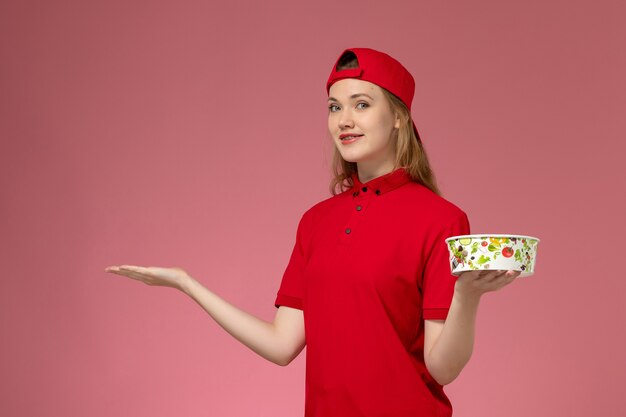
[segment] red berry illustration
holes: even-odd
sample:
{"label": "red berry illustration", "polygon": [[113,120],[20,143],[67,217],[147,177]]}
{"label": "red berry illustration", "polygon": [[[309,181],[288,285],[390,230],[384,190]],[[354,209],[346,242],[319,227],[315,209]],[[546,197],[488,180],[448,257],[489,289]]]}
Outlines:
{"label": "red berry illustration", "polygon": [[488,245],[488,242],[484,241],[482,243],[481,241],[481,246],[483,246],[483,247]]}
{"label": "red berry illustration", "polygon": [[513,249],[510,247],[506,247],[502,249],[502,255],[507,258],[512,257],[514,253]]}

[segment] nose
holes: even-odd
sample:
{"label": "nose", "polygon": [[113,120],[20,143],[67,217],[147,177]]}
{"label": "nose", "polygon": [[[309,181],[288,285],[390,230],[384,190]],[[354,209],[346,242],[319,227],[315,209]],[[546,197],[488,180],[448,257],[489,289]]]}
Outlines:
{"label": "nose", "polygon": [[344,111],[339,119],[339,128],[343,129],[344,128],[352,127],[354,126],[354,122],[352,117],[351,116],[350,112]]}

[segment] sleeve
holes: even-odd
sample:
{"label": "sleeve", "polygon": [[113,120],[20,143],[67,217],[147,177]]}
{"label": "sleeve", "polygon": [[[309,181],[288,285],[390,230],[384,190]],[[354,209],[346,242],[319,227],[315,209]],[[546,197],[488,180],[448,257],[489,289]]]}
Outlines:
{"label": "sleeve", "polygon": [[290,258],[289,262],[284,272],[274,305],[277,309],[281,305],[303,310],[303,298],[304,286],[303,271],[305,263],[305,259],[304,236],[306,232],[305,220],[306,212],[300,220],[297,228],[296,239]]}
{"label": "sleeve", "polygon": [[422,280],[423,302],[423,319],[440,320],[445,320],[454,294],[454,288],[457,277],[452,275],[450,266],[448,245],[446,244],[445,239],[453,236],[470,234],[470,227],[467,215],[463,211],[446,224],[436,235],[429,255],[425,265]]}

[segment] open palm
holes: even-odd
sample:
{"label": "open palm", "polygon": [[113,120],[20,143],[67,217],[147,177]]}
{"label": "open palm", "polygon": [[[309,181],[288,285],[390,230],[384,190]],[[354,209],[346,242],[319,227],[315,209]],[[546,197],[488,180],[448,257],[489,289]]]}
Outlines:
{"label": "open palm", "polygon": [[109,272],[131,278],[143,282],[148,285],[159,286],[163,286],[181,289],[185,281],[189,279],[187,272],[180,268],[176,267],[169,268],[149,266],[151,267],[146,267],[131,265],[122,265],[118,266],[110,266],[105,268],[105,272]]}
{"label": "open palm", "polygon": [[513,282],[521,273],[521,271],[509,270],[475,270],[462,272],[459,276],[456,283],[455,290],[468,295],[480,296],[487,292],[496,291]]}

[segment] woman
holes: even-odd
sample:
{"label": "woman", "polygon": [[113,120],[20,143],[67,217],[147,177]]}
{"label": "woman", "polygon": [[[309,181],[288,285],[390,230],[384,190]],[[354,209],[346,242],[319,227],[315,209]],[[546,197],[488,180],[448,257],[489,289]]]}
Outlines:
{"label": "woman", "polygon": [[410,111],[414,90],[414,78],[399,62],[387,54],[368,48],[345,49],[334,65],[326,85],[329,96],[328,129],[334,143],[334,177],[331,183],[332,197],[318,203],[304,213],[298,225],[295,244],[275,301],[277,311],[273,322],[269,323],[240,310],[211,292],[179,268],[142,267],[127,265],[109,267],[104,270],[139,280],[151,285],[171,286],[185,292],[197,302],[229,333],[264,358],[281,365],[288,365],[307,344],[305,417],[378,417],[451,416],[452,407],[442,388],[457,377],[472,354],[476,313],[482,294],[499,289],[510,283],[520,274],[516,271],[466,271],[457,278],[451,275],[445,238],[470,232],[467,216],[461,209],[441,197]]}

